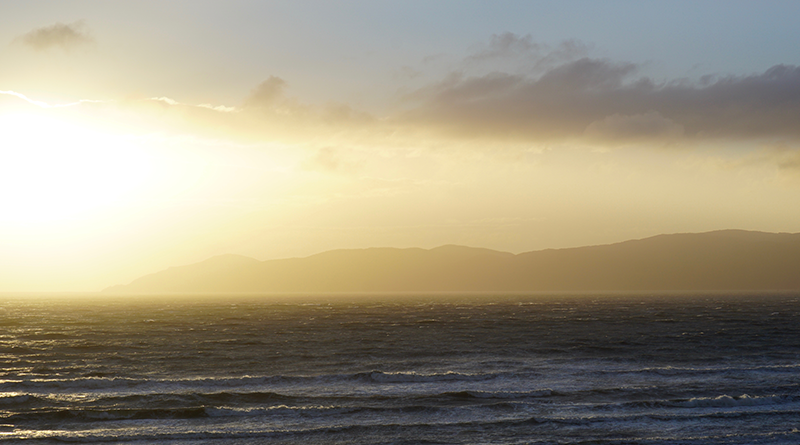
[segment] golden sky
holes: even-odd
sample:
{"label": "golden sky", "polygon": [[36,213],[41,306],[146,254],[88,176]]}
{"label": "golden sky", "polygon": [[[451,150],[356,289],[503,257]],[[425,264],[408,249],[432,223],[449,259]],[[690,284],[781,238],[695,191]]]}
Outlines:
{"label": "golden sky", "polygon": [[676,5],[672,2],[558,2],[228,2],[11,1],[0,7],[0,291],[93,291],[169,267],[228,253],[267,259],[309,255],[331,249],[385,246],[431,248],[447,243],[515,252],[615,242],[663,233],[696,232],[730,228],[782,232],[800,232],[800,71],[796,44],[798,3],[712,2]]}

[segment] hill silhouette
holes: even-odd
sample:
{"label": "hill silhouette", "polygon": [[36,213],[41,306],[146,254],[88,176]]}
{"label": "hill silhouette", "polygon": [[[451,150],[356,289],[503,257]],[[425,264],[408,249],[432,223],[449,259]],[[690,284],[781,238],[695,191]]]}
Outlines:
{"label": "hill silhouette", "polygon": [[171,268],[139,278],[129,284],[107,288],[105,292],[128,293],[340,292],[495,291],[667,291],[702,290],[800,290],[800,234],[754,232],[739,230],[723,230],[704,233],[670,234],[606,245],[559,249],[551,249],[515,254],[487,249],[448,245],[428,250],[417,248],[376,248],[329,251],[307,257],[262,261],[238,255],[220,255],[199,263]]}

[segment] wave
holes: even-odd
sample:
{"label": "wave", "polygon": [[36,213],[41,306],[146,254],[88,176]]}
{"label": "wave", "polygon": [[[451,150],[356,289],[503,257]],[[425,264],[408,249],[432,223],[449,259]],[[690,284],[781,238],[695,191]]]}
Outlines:
{"label": "wave", "polygon": [[736,396],[722,395],[715,397],[706,397],[692,398],[688,400],[676,400],[663,402],[665,406],[688,408],[720,408],[737,407],[754,406],[777,405],[795,401],[793,397],[779,396],[753,397],[745,394],[741,396]]}
{"label": "wave", "polygon": [[22,423],[27,423],[31,422],[42,423],[73,421],[97,421],[120,420],[167,419],[187,419],[204,417],[208,416],[204,407],[187,407],[185,408],[162,408],[140,409],[69,409],[37,410],[29,412],[11,414],[2,416],[3,422]]}
{"label": "wave", "polygon": [[61,408],[96,410],[141,409],[152,407],[166,408],[185,407],[202,407],[209,408],[232,407],[246,411],[256,409],[272,409],[276,407],[286,407],[304,409],[311,406],[342,407],[357,409],[381,409],[398,408],[404,411],[413,411],[421,407],[433,408],[439,407],[491,405],[501,407],[501,402],[547,397],[553,392],[548,389],[534,391],[520,392],[496,391],[452,391],[404,394],[361,394],[297,395],[268,391],[243,392],[239,391],[131,394],[127,395],[94,394],[56,395],[50,396],[18,393],[0,398],[0,409],[10,414],[16,413],[23,414],[32,410],[57,410]]}
{"label": "wave", "polygon": [[42,378],[32,379],[13,379],[0,380],[0,392],[46,393],[79,391],[84,392],[112,391],[149,392],[177,392],[194,389],[204,389],[208,391],[257,386],[308,385],[320,386],[350,383],[385,384],[404,384],[448,382],[480,382],[513,375],[502,373],[470,374],[454,372],[434,373],[429,374],[373,371],[347,374],[283,376],[251,376],[214,378],[210,377],[175,379],[155,379],[112,377]]}
{"label": "wave", "polygon": [[[800,413],[797,409],[774,410],[770,405],[764,409],[733,411],[727,405],[710,411],[684,410],[657,413],[644,411],[599,414],[593,410],[569,413],[552,412],[549,404],[545,410],[529,410],[539,402],[527,405],[508,402],[461,406],[432,406],[424,401],[405,405],[371,406],[316,405],[296,406],[281,404],[267,407],[211,406],[190,406],[179,408],[127,408],[105,409],[97,407],[39,410],[2,417],[0,423],[16,425],[20,429],[4,435],[4,439],[24,438],[25,428],[45,427],[38,430],[36,438],[79,443],[109,441],[118,442],[138,441],[148,443],[161,443],[180,440],[209,442],[243,440],[256,442],[273,438],[293,441],[332,442],[331,436],[340,434],[349,438],[358,437],[360,442],[384,442],[388,438],[413,438],[412,444],[434,432],[441,437],[478,432],[531,438],[540,433],[551,434],[555,431],[592,432],[614,435],[618,431],[635,429],[644,436],[613,436],[624,439],[626,443],[641,443],[646,440],[656,440],[655,436],[666,424],[671,426],[695,424],[699,419],[707,425],[721,425],[733,422],[760,422],[766,419],[795,419]],[[679,429],[672,428],[672,435],[657,443],[719,443],[715,441],[687,442]],[[442,393],[443,397],[475,398],[472,394],[463,393]],[[93,423],[92,427],[74,428],[82,422]],[[697,400],[725,400],[724,396]],[[50,429],[51,425],[63,425],[57,430]],[[739,397],[738,399],[765,399],[753,397]],[[373,399],[367,397],[360,401],[368,403]],[[102,427],[98,422],[112,422]],[[746,440],[746,436],[738,435],[737,439]],[[757,407],[769,403],[753,403]]]}
{"label": "wave", "polygon": [[359,423],[364,420],[385,419],[405,419],[410,424],[419,423],[420,419],[442,418],[446,419],[470,417],[475,418],[490,418],[507,413],[513,414],[518,412],[519,408],[516,404],[502,402],[485,405],[451,406],[438,406],[422,403],[379,405],[281,405],[244,407],[235,405],[231,406],[140,407],[108,407],[96,406],[41,409],[35,409],[24,412],[0,414],[0,422],[30,427],[57,423],[74,422],[78,423],[110,421],[176,419],[261,417],[260,424],[275,424],[287,421],[307,423],[312,422],[321,422],[335,424]]}
{"label": "wave", "polygon": [[21,394],[11,393],[0,396],[0,406],[9,405],[17,405],[28,402],[32,400],[40,399],[29,394]]}
{"label": "wave", "polygon": [[427,398],[439,398],[446,397],[458,399],[498,399],[507,400],[548,397],[556,393],[550,389],[540,389],[542,390],[524,391],[462,391],[446,392],[434,395],[424,396]]}
{"label": "wave", "polygon": [[[402,372],[391,373],[376,371],[365,374],[369,379],[377,383],[425,383],[463,381],[467,382],[491,380],[506,374],[499,373],[479,374],[468,374],[453,372],[427,374],[423,374],[411,372],[406,373]],[[355,376],[359,377],[363,374],[356,374]]]}
{"label": "wave", "polygon": [[792,363],[790,364],[767,365],[753,366],[718,366],[700,367],[678,366],[669,366],[651,367],[627,369],[600,369],[587,371],[589,374],[600,375],[619,375],[632,374],[655,375],[669,377],[684,376],[725,374],[758,373],[772,374],[791,373],[796,373],[800,367],[799,363]]}
{"label": "wave", "polygon": [[[454,437],[468,433],[470,438],[477,441],[476,434],[492,434],[500,430],[506,438],[510,434],[520,439],[550,437],[554,431],[570,430],[571,443],[675,443],[698,444],[722,443],[763,443],[763,439],[770,439],[769,443],[797,443],[800,433],[796,428],[768,432],[740,431],[735,434],[735,442],[728,429],[715,429],[698,436],[689,431],[674,429],[668,432],[662,429],[664,421],[672,422],[691,419],[692,416],[656,418],[649,416],[596,417],[590,418],[533,416],[522,418],[507,418],[480,420],[426,420],[407,423],[396,419],[391,422],[376,424],[372,422],[344,424],[280,424],[263,425],[258,429],[249,428],[245,430],[213,428],[209,430],[185,429],[161,428],[135,429],[59,430],[38,431],[35,436],[25,436],[31,432],[16,431],[4,436],[4,440],[44,439],[49,442],[84,443],[108,442],[169,443],[177,442],[194,443],[240,442],[255,443],[271,440],[305,441],[326,443],[336,441],[336,436],[344,436],[349,444],[353,438],[358,438],[358,442],[383,443],[438,443],[434,437]],[[172,412],[173,417],[158,417],[162,419],[193,419],[193,412],[180,413]],[[623,431],[626,425],[635,427],[636,431]],[[204,410],[200,417],[209,416]],[[784,415],[798,415],[796,411]],[[433,442],[427,442],[422,438],[430,438]],[[608,427],[602,428],[603,423],[609,423]]]}
{"label": "wave", "polygon": [[[434,406],[430,405],[410,404],[412,405],[388,406],[350,406],[324,405],[296,406],[280,405],[267,407],[237,408],[226,407],[206,408],[206,413],[212,417],[247,416],[256,416],[260,415],[273,416],[280,415],[300,417],[304,419],[346,415],[352,420],[355,415],[362,414],[385,416],[381,418],[391,418],[405,414],[420,414],[433,415],[445,413],[451,414],[460,408]],[[510,410],[511,406],[499,404],[489,406],[493,411]],[[484,406],[480,408],[488,408]]]}
{"label": "wave", "polygon": [[[798,415],[798,406],[786,406],[787,398],[777,397],[723,396],[708,398],[629,403],[623,411],[601,414],[596,410],[600,405],[588,405],[586,410],[575,411],[568,415],[550,414],[529,417],[524,414],[541,410],[540,401],[488,400],[489,394],[472,395],[467,392],[441,394],[435,397],[454,400],[475,399],[480,403],[452,404],[431,403],[424,397],[394,400],[387,403],[379,397],[369,397],[323,400],[295,400],[279,404],[271,394],[251,394],[243,396],[253,400],[267,396],[274,403],[267,405],[257,403],[249,406],[243,404],[236,394],[213,394],[181,399],[187,405],[182,405],[171,399],[168,406],[157,406],[166,402],[157,396],[138,398],[136,406],[123,406],[120,399],[100,399],[95,403],[79,406],[28,409],[22,412],[6,412],[0,416],[1,422],[28,425],[58,422],[90,422],[116,420],[174,419],[189,419],[209,417],[263,417],[274,420],[276,416],[304,421],[330,419],[339,424],[353,423],[362,414],[371,419],[397,420],[404,418],[414,424],[418,423],[420,414],[429,419],[460,419],[475,418],[482,425],[509,423],[584,425],[606,422],[624,423],[634,421],[691,421],[699,418]],[[665,411],[664,408],[690,408],[690,411]],[[739,407],[754,407],[767,409],[744,410],[730,410]],[[232,403],[210,404],[215,399],[219,402],[226,400]],[[558,409],[556,405],[548,404],[548,410]],[[531,397],[531,394],[516,394],[517,397]],[[119,404],[107,405],[100,403],[113,401]],[[293,398],[278,395],[278,398]]]}
{"label": "wave", "polygon": [[745,394],[740,396],[721,395],[710,397],[696,397],[685,399],[665,399],[647,400],[614,404],[607,404],[598,408],[615,409],[619,408],[628,409],[632,408],[643,409],[680,408],[700,409],[705,408],[730,408],[767,406],[777,408],[792,404],[796,404],[800,401],[800,397],[796,397],[784,395],[758,396],[752,396]]}

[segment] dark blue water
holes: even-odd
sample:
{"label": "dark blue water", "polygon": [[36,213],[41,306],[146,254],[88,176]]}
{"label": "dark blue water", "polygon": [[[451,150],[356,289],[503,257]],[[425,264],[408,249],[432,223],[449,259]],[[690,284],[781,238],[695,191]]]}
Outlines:
{"label": "dark blue water", "polygon": [[410,443],[471,444],[483,443],[700,444],[800,444],[800,296],[793,294],[703,295],[500,295],[223,297],[209,298],[182,296],[131,298],[6,296],[0,300],[0,440],[40,443],[70,442],[191,444],[202,443]]}

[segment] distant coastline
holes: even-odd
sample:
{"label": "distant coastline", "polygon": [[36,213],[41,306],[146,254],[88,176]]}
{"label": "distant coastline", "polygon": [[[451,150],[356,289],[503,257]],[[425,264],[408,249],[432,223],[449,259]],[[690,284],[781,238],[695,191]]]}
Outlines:
{"label": "distant coastline", "polygon": [[612,244],[562,249],[551,249],[515,254],[484,249],[450,245],[427,250],[416,248],[378,248],[330,251],[307,257],[262,261],[238,255],[220,255],[199,263],[171,268],[141,277],[126,285],[113,286],[103,290],[105,294],[188,293],[319,292],[493,292],[674,291],[753,291],[800,290],[800,234],[758,232],[738,230],[724,230],[704,233],[670,234]]}

